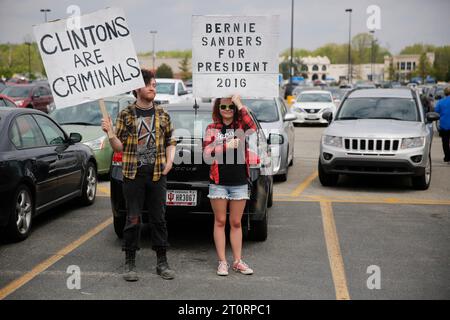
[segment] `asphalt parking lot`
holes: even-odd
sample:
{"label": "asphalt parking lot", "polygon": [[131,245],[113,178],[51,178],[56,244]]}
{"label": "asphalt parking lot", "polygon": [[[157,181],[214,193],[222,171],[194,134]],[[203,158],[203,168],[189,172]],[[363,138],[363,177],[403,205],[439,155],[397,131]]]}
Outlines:
{"label": "asphalt parking lot", "polygon": [[[327,299],[450,299],[450,167],[442,162],[443,155],[439,138],[435,137],[432,150],[433,172],[430,190],[416,191],[411,188],[408,179],[388,179],[384,177],[344,177],[336,187],[323,188],[317,178],[317,163],[320,135],[324,127],[296,127],[295,165],[290,168],[288,181],[275,183],[274,205],[270,210],[268,239],[264,242],[245,242],[243,255],[256,272],[251,277],[232,273],[227,277],[219,277],[215,275],[216,259],[212,235],[212,220],[169,221],[169,237],[172,247],[168,254],[170,264],[178,272],[176,280],[164,281],[155,272],[156,258],[151,250],[147,228],[143,230],[142,250],[138,253],[137,265],[141,280],[133,284],[123,281],[120,274],[123,261],[120,242],[113,231],[109,198],[109,181],[99,183],[98,197],[94,205],[86,208],[73,203],[54,209],[36,219],[31,235],[25,242],[0,244],[0,299],[172,299],[176,300],[217,299],[267,299],[278,300]],[[74,288],[70,272],[74,266],[81,271],[79,286]]]}

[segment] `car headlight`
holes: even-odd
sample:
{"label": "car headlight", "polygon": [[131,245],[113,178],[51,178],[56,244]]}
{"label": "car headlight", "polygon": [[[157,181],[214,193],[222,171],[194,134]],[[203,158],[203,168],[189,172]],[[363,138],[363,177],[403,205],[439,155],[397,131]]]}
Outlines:
{"label": "car headlight", "polygon": [[337,148],[342,148],[342,137],[332,136],[328,135],[324,135],[326,136],[323,136],[323,144],[330,146],[339,147]]}
{"label": "car headlight", "polygon": [[99,138],[94,140],[83,142],[84,144],[88,146],[93,150],[99,150],[103,149],[105,143],[104,143],[106,139],[106,136],[103,136]]}
{"label": "car headlight", "polygon": [[23,104],[24,100],[19,100],[15,101],[15,102],[17,106],[21,106]]}
{"label": "car headlight", "polygon": [[304,109],[299,106],[295,106],[294,105],[293,110],[300,113],[306,113]]}
{"label": "car headlight", "polygon": [[423,137],[416,137],[412,138],[406,138],[402,139],[401,149],[416,148],[424,146],[425,138]]}

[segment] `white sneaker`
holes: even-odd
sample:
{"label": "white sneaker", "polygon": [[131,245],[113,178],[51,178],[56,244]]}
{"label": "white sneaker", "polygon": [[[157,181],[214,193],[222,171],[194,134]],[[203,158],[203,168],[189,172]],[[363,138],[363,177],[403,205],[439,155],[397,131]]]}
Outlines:
{"label": "white sneaker", "polygon": [[229,267],[228,263],[225,261],[219,261],[219,264],[217,270],[217,275],[222,276],[226,276],[230,273],[228,271]]}
{"label": "white sneaker", "polygon": [[240,260],[237,262],[233,263],[233,269],[234,271],[239,272],[246,275],[250,275],[253,274],[253,271],[244,261]]}

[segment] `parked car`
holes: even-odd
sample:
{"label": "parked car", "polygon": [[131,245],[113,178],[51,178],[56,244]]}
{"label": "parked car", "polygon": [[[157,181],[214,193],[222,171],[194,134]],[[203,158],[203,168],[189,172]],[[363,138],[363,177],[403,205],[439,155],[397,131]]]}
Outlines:
{"label": "parked car", "polygon": [[292,107],[292,111],[298,118],[294,120],[294,124],[324,124],[328,125],[328,122],[322,118],[322,114],[327,111],[331,111],[334,115],[336,111],[336,106],[334,102],[331,94],[329,91],[321,90],[315,91],[308,91],[300,93]]}
{"label": "parked car", "polygon": [[274,178],[275,177],[282,181],[287,181],[289,166],[293,165],[294,157],[295,134],[293,122],[296,118],[294,114],[289,112],[284,100],[278,97],[271,99],[243,99],[243,103],[254,113],[270,143]]}
{"label": "parked car", "polygon": [[2,94],[6,95],[13,99],[18,107],[25,108],[30,108],[39,110],[48,113],[49,109],[49,106],[54,100],[49,88],[45,85],[25,84],[20,85],[15,85],[9,86],[2,91]]}
{"label": "parked car", "polygon": [[164,105],[169,104],[188,102],[193,102],[193,97],[192,93],[189,93],[185,85],[182,80],[178,79],[172,79],[156,78],[156,92],[155,103]]}
{"label": "parked car", "polygon": [[432,122],[439,119],[439,114],[432,112],[425,114],[417,92],[409,89],[363,89],[351,92],[344,100],[335,117],[329,112],[323,114],[323,118],[331,122],[330,126],[324,131],[321,142],[319,163],[318,164],[320,183],[325,186],[331,186],[336,185],[341,174],[363,174],[378,175],[411,176],[413,187],[422,190],[426,189],[430,186],[432,169],[431,160],[431,147],[433,135]]}
{"label": "parked car", "polygon": [[67,134],[57,123],[44,113],[36,110],[19,108],[0,108],[0,227],[5,229],[1,233],[13,240],[23,240],[29,235],[33,219],[37,215],[57,205],[74,198],[79,198],[81,203],[87,205],[94,203],[96,195],[97,181],[96,161],[92,150],[80,142],[82,138],[79,133],[73,133]]}
{"label": "parked car", "polygon": [[[68,132],[80,132],[83,138],[81,142],[88,146],[93,150],[97,164],[97,170],[99,175],[109,175],[110,171],[113,152],[106,135],[101,128],[102,113],[101,113],[98,100],[68,107],[54,109],[49,115],[56,121]],[[108,113],[111,117],[114,125],[119,112],[130,104],[136,100],[133,96],[125,95],[104,98],[105,105]]]}
{"label": "parked car", "polygon": [[287,99],[288,96],[291,96],[294,90],[299,84],[294,82],[290,83],[288,82],[284,87],[284,96],[283,94],[284,99]]}
{"label": "parked car", "polygon": [[[178,142],[176,149],[174,164],[167,177],[166,216],[169,220],[181,214],[184,217],[191,215],[213,214],[208,196],[210,165],[203,160],[203,138],[207,125],[212,122],[211,114],[212,110],[211,104],[200,104],[198,109],[194,110],[192,104],[185,103],[166,106],[171,117],[175,130],[174,134]],[[262,241],[267,238],[268,228],[268,209],[273,203],[273,178],[271,170],[271,163],[270,150],[267,144],[267,140],[261,127],[255,116],[250,110],[251,115],[257,125],[257,131],[248,138],[250,153],[253,158],[258,160],[250,168],[249,188],[250,198],[245,207],[243,224],[246,236],[251,239]],[[114,153],[111,175],[111,203],[114,220],[114,228],[118,238],[122,237],[125,223],[126,209],[122,191],[122,153]],[[147,215],[143,214],[143,222],[146,222]]]}
{"label": "parked car", "polygon": [[0,94],[0,107],[17,107],[17,106],[13,100],[7,96],[2,94]]}

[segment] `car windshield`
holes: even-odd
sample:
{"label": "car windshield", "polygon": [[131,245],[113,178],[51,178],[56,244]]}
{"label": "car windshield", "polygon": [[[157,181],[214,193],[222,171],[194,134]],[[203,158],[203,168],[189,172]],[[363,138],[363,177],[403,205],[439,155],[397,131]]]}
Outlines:
{"label": "car windshield", "polygon": [[336,120],[374,119],[389,119],[405,121],[420,121],[418,110],[413,99],[399,98],[350,98],[345,101],[341,107]]}
{"label": "car windshield", "polygon": [[171,119],[174,129],[174,136],[178,138],[184,137],[185,138],[201,138],[205,132],[206,128],[212,122],[212,112],[197,112],[197,116],[193,110],[187,111],[179,111],[169,110]]}
{"label": "car windshield", "polygon": [[24,87],[18,86],[9,86],[11,87],[6,87],[2,92],[2,94],[7,95],[7,96],[16,98],[21,97],[28,97],[32,88],[33,87],[25,86]]}
{"label": "car windshield", "polygon": [[276,103],[274,99],[268,100],[246,99],[241,100],[245,106],[252,110],[256,118],[260,122],[274,122],[279,120],[278,109]]}
{"label": "car windshield", "polygon": [[[59,109],[55,109],[54,111],[49,114],[54,119],[61,125],[77,124],[88,125],[101,126],[102,114],[99,105],[98,101],[93,101],[77,105]],[[105,104],[107,111],[111,117],[113,123],[115,123],[119,110],[119,103],[112,101],[105,101]]]}
{"label": "car windshield", "polygon": [[156,89],[157,94],[164,94],[175,95],[175,84],[173,83],[167,83],[157,82]]}
{"label": "car windshield", "polygon": [[297,100],[299,102],[332,102],[330,94],[326,93],[301,93]]}

